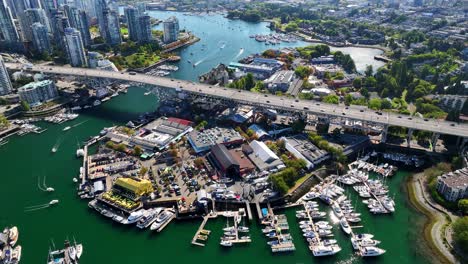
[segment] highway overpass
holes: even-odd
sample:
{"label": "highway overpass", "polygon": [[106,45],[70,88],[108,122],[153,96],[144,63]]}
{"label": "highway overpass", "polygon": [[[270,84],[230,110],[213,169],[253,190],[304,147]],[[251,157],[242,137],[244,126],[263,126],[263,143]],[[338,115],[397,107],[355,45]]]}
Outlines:
{"label": "highway overpass", "polygon": [[[438,135],[443,134],[458,136],[464,138],[468,138],[468,125],[433,119],[426,119],[391,113],[385,113],[379,114],[372,110],[359,108],[352,106],[348,107],[325,103],[305,100],[299,100],[282,96],[278,96],[228,88],[213,86],[182,80],[152,76],[143,74],[123,72],[116,72],[99,70],[84,68],[77,68],[58,66],[44,66],[38,65],[28,69],[28,71],[50,74],[67,75],[94,78],[104,78],[142,83],[175,90],[191,94],[232,101],[242,104],[264,108],[295,112],[299,112],[311,115],[362,121],[367,123],[379,125],[385,128],[392,126],[406,127],[411,131],[418,130],[428,131]],[[22,70],[23,64],[16,63],[5,63],[6,67],[12,70]]]}

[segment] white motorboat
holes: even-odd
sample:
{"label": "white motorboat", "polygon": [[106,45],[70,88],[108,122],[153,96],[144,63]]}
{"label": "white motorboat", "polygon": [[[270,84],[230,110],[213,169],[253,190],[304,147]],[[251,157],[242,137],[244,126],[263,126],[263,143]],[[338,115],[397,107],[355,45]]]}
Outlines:
{"label": "white motorboat", "polygon": [[245,226],[239,226],[238,228],[238,232],[243,232],[244,233],[249,232],[249,228]]}
{"label": "white motorboat", "polygon": [[318,232],[318,233],[320,237],[324,237],[333,236],[332,231],[330,230],[319,229]]}
{"label": "white motorboat", "polygon": [[16,243],[18,239],[19,235],[18,227],[14,226],[8,230],[8,238],[10,246],[12,246],[13,247]]}
{"label": "white motorboat", "polygon": [[142,229],[147,228],[153,224],[156,221],[157,217],[163,209],[164,208],[159,207],[159,208],[150,209],[145,212],[142,218],[138,221],[137,226],[138,228]]}
{"label": "white motorboat", "polygon": [[353,238],[351,238],[351,241],[354,249],[357,250],[361,247],[378,246],[376,245],[380,244],[380,241],[371,239],[364,239],[360,240]]}
{"label": "white motorboat", "polygon": [[340,247],[336,245],[332,245],[330,246],[311,246],[309,247],[312,252],[314,256],[326,256],[333,255],[341,251],[341,247]]}
{"label": "white motorboat", "polygon": [[341,218],[340,223],[340,225],[342,229],[345,233],[349,235],[352,231],[352,230],[346,219],[347,218]]}
{"label": "white motorboat", "polygon": [[224,247],[232,247],[233,244],[232,241],[228,240],[221,240],[220,245]]}
{"label": "white motorboat", "polygon": [[340,207],[336,204],[334,204],[336,203],[332,204],[332,209],[335,215],[339,218],[343,217],[343,214]]}
{"label": "white motorboat", "polygon": [[59,200],[58,200],[54,199],[56,200],[51,200],[49,203],[49,205],[54,205],[59,203]]}
{"label": "white motorboat", "polygon": [[[22,247],[19,245],[12,249],[11,254],[11,262],[9,263],[15,264],[19,263],[21,259]],[[0,255],[1,257],[1,253]],[[7,261],[6,263],[8,263]]]}
{"label": "white motorboat", "polygon": [[267,227],[263,229],[262,228],[262,233],[266,234],[271,232],[275,230],[275,229],[269,226]]}
{"label": "white motorboat", "polygon": [[366,257],[379,256],[385,253],[386,251],[383,249],[376,247],[371,246],[367,247],[363,247],[360,252],[363,257]]}
{"label": "white motorboat", "polygon": [[171,218],[174,214],[173,212],[169,211],[164,211],[160,214],[159,214],[155,222],[151,225],[150,230],[156,230],[158,229]]}
{"label": "white motorboat", "polygon": [[74,261],[75,259],[76,261],[76,250],[74,246],[71,246],[67,248],[69,258]]}
{"label": "white motorboat", "polygon": [[326,213],[324,212],[314,211],[316,212],[313,212],[309,215],[313,218],[311,219],[317,219],[322,218],[326,216]]}
{"label": "white motorboat", "polygon": [[332,226],[328,224],[316,224],[316,227],[319,229],[327,230],[331,230],[332,228]]}
{"label": "white motorboat", "polygon": [[82,244],[77,244],[76,246],[75,244],[76,254],[77,259],[79,259],[81,256],[83,252],[83,248]]}
{"label": "white motorboat", "polygon": [[337,244],[337,240],[331,239],[325,239],[322,241],[325,246],[329,246],[332,245]]}
{"label": "white motorboat", "polygon": [[72,129],[70,128],[72,127],[68,126],[64,128],[63,131],[66,131]]}
{"label": "white motorboat", "polygon": [[319,197],[319,194],[315,192],[310,192],[306,194],[303,198],[304,201],[308,201],[316,198]]}
{"label": "white motorboat", "polygon": [[371,234],[367,234],[363,233],[364,234],[358,234],[353,237],[357,240],[371,239],[375,236]]}
{"label": "white motorboat", "polygon": [[316,237],[315,233],[313,231],[309,231],[303,234],[303,236],[307,238],[312,238]]}
{"label": "white motorboat", "polygon": [[146,210],[144,209],[142,209],[131,213],[126,220],[122,221],[123,224],[132,224],[138,222],[143,216],[144,212],[146,212]]}
{"label": "white motorboat", "polygon": [[223,231],[226,232],[234,232],[235,231],[235,227],[234,226],[231,226],[223,228]]}
{"label": "white motorboat", "polygon": [[78,149],[76,152],[76,156],[79,157],[83,157],[84,155],[85,154],[83,149]]}

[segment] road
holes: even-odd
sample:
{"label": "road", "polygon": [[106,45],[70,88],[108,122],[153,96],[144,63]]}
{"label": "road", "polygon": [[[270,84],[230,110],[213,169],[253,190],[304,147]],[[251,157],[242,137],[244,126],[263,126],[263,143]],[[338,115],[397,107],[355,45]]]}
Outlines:
{"label": "road", "polygon": [[[161,77],[157,77],[143,74],[106,71],[86,68],[76,68],[60,66],[34,66],[27,71],[53,74],[115,79],[120,80],[143,83],[190,93],[203,95],[226,100],[233,100],[242,104],[271,109],[301,112],[312,115],[344,118],[352,120],[364,121],[384,126],[396,126],[426,131],[463,137],[468,139],[468,125],[433,119],[425,119],[389,113],[378,114],[372,110],[352,107],[348,107],[306,100],[301,100],[279,96],[251,92],[247,91],[207,85],[188,81]],[[18,63],[5,63],[6,67],[13,70],[21,70],[23,65]]]}

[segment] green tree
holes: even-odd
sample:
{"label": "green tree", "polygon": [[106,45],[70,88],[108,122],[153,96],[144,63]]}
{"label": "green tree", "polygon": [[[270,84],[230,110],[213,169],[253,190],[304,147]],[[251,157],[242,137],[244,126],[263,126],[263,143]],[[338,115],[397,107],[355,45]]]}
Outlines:
{"label": "green tree", "polygon": [[252,89],[255,85],[255,81],[252,73],[248,73],[245,78],[244,89],[248,90]]}
{"label": "green tree", "polygon": [[336,95],[328,95],[324,97],[323,98],[323,102],[331,104],[339,104],[339,97]]}
{"label": "green tree", "polygon": [[370,100],[369,101],[368,106],[370,109],[377,110],[381,109],[382,105],[382,100],[378,98],[374,98]]}
{"label": "green tree", "polygon": [[142,166],[139,172],[139,175],[142,176],[143,176],[148,172],[148,168],[143,166]]}
{"label": "green tree", "polygon": [[10,124],[10,123],[6,117],[2,114],[0,114],[0,128],[8,128]]}
{"label": "green tree", "polygon": [[373,76],[373,67],[372,65],[368,65],[366,66],[365,75],[366,77],[370,77]]}
{"label": "green tree", "polygon": [[30,105],[25,101],[21,101],[21,106],[24,112],[25,111],[30,111]]}
{"label": "green tree", "polygon": [[458,209],[463,212],[463,214],[467,215],[468,213],[468,199],[462,199],[458,201]]}
{"label": "green tree", "polygon": [[301,78],[302,79],[304,79],[310,75],[312,71],[309,67],[301,65],[295,69],[295,74]]}
{"label": "green tree", "polygon": [[134,155],[137,156],[141,156],[143,153],[143,149],[139,146],[135,146],[133,150]]}
{"label": "green tree", "polygon": [[353,81],[353,87],[358,89],[361,88],[362,84],[362,79],[360,78],[355,78]]}
{"label": "green tree", "polygon": [[125,152],[126,151],[126,147],[125,144],[122,143],[118,144],[115,148],[115,150],[122,152]]}
{"label": "green tree", "polygon": [[456,245],[463,251],[461,252],[468,252],[468,216],[464,216],[456,220],[453,225],[453,234]]}

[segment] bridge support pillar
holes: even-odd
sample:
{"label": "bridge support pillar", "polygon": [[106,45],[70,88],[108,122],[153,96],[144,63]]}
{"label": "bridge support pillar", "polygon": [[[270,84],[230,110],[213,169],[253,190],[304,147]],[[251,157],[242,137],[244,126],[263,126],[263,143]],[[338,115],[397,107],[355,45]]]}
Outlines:
{"label": "bridge support pillar", "polygon": [[432,151],[435,152],[436,152],[436,148],[437,142],[440,136],[440,133],[434,132],[431,139],[431,143]]}
{"label": "bridge support pillar", "polygon": [[406,139],[407,147],[410,148],[411,144],[412,134],[413,136],[414,129],[410,128],[409,127],[408,132]]}
{"label": "bridge support pillar", "polygon": [[381,141],[379,142],[383,143],[386,143],[388,134],[388,125],[385,125],[382,130],[381,135]]}
{"label": "bridge support pillar", "polygon": [[457,148],[458,150],[462,150],[465,146],[468,141],[468,138],[463,137],[459,137],[457,140],[457,144],[456,142]]}

